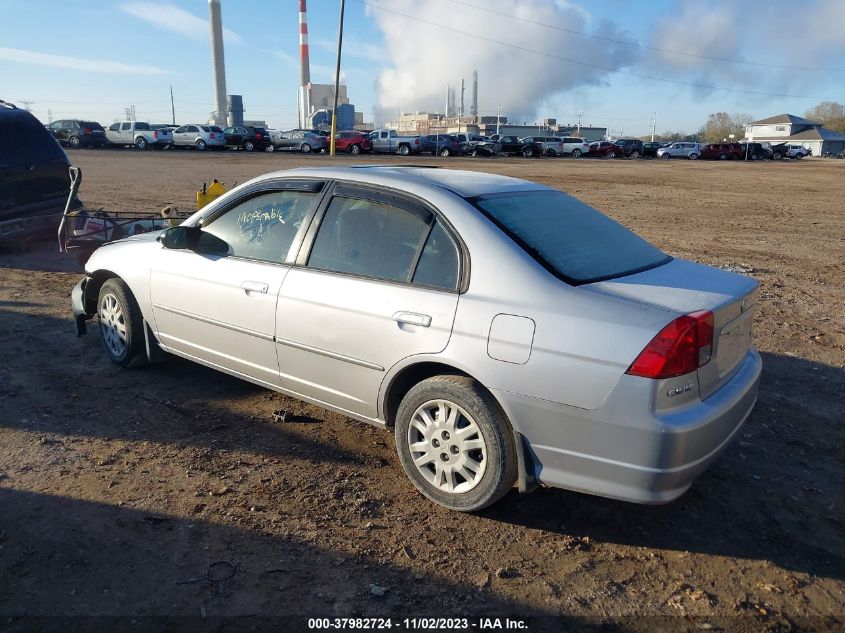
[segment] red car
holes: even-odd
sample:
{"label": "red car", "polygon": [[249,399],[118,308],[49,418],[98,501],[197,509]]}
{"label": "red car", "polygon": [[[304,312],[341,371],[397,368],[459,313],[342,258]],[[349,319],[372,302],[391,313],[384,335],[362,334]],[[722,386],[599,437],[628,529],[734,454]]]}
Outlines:
{"label": "red car", "polygon": [[335,141],[335,149],[337,152],[346,151],[356,155],[362,152],[370,152],[372,149],[372,144],[369,138],[360,132],[356,131],[341,131],[336,134]]}
{"label": "red car", "polygon": [[620,146],[615,143],[607,141],[603,141],[599,142],[594,142],[590,144],[589,155],[596,156],[604,156],[608,158],[613,158],[617,156],[624,156],[624,151]]}
{"label": "red car", "polygon": [[744,158],[744,151],[742,147],[739,143],[716,143],[702,146],[700,158],[705,159],[716,159],[723,160]]}

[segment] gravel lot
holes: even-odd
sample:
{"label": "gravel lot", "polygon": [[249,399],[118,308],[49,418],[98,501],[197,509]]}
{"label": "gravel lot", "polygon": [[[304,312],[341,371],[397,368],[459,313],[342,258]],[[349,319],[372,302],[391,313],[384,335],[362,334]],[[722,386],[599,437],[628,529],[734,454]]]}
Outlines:
{"label": "gravel lot", "polygon": [[[443,165],[529,178],[570,192],[630,227],[673,255],[745,272],[763,282],[753,339],[764,356],[764,375],[757,408],[736,441],[683,498],[664,507],[638,506],[560,490],[541,490],[523,497],[514,492],[493,508],[473,516],[446,512],[423,499],[401,472],[390,434],[181,360],[125,372],[109,364],[95,333],[76,339],[69,310],[69,293],[81,273],[74,257],[58,255],[54,242],[35,243],[28,252],[0,252],[0,629],[111,630],[304,630],[306,620],[271,619],[290,614],[331,617],[503,616],[526,618],[530,631],[591,629],[614,630],[830,631],[845,628],[845,466],[843,460],[845,396],[845,161],[815,159],[758,163],[627,160],[342,158],[337,163],[387,162]],[[328,163],[328,157],[266,154],[81,150],[70,156],[85,171],[81,196],[89,207],[131,211],[156,210],[169,203],[191,210],[196,189],[215,176],[229,185],[275,169]],[[188,582],[222,559],[237,566],[237,574],[225,583]],[[282,408],[295,413],[294,422],[274,423],[272,413]],[[124,620],[80,619],[87,616],[121,616]]]}

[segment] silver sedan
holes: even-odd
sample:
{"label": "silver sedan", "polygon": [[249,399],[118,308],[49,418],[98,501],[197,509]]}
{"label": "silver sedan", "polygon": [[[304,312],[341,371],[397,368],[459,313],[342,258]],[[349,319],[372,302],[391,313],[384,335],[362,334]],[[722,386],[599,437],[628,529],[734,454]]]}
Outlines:
{"label": "silver sedan", "polygon": [[661,503],[677,498],[722,451],[748,417],[756,401],[762,359],[751,345],[751,325],[759,284],[749,278],[669,256],[614,221],[568,195],[533,182],[475,172],[424,168],[376,166],[302,169],[267,174],[235,188],[175,228],[131,237],[100,247],[87,262],[85,277],[72,292],[73,311],[81,334],[88,318],[98,315],[100,338],[112,362],[125,367],[177,355],[377,426],[393,429],[399,458],[408,477],[423,495],[449,508],[470,512],[492,504],[515,486],[522,492],[544,484],[636,502]]}

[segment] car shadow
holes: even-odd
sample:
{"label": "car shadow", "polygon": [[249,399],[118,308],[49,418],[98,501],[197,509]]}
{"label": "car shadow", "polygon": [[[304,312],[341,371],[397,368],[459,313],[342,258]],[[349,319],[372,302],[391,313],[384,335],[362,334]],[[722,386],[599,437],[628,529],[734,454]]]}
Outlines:
{"label": "car shadow", "polygon": [[49,236],[43,236],[23,241],[15,245],[6,244],[0,245],[0,269],[5,268],[40,272],[83,273],[83,267],[75,253],[60,253],[55,233]]}
{"label": "car shadow", "polygon": [[675,502],[660,506],[644,506],[556,489],[545,489],[528,496],[512,495],[483,513],[487,519],[577,537],[588,536],[593,543],[608,543],[769,561],[781,567],[822,577],[845,579],[845,533],[841,521],[845,473],[840,456],[845,439],[844,369],[789,356],[763,353],[764,369],[757,405],[748,421],[720,458],[694,482],[690,490]]}

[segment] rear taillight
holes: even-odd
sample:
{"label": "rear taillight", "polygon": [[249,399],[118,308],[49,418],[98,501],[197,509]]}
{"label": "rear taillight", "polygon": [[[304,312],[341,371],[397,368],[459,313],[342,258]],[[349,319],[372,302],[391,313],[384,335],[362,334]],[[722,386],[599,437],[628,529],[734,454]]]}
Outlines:
{"label": "rear taillight", "polygon": [[156,140],[158,137],[158,131],[153,131],[153,136]]}
{"label": "rear taillight", "polygon": [[86,135],[91,135],[93,132],[94,131],[90,128],[83,128],[83,134]]}
{"label": "rear taillight", "polygon": [[256,133],[256,140],[260,140],[259,141],[262,139],[262,135],[260,133]]}
{"label": "rear taillight", "polygon": [[691,373],[711,360],[714,320],[713,313],[709,311],[700,311],[679,317],[663,328],[651,341],[627,370],[626,374],[653,379],[664,379]]}
{"label": "rear taillight", "polygon": [[415,144],[418,145],[420,144],[420,139],[418,138],[416,139],[415,140]]}
{"label": "rear taillight", "polygon": [[209,139],[215,139],[216,137],[215,138],[215,133],[211,132],[213,133],[210,133],[209,137],[211,138]]}

